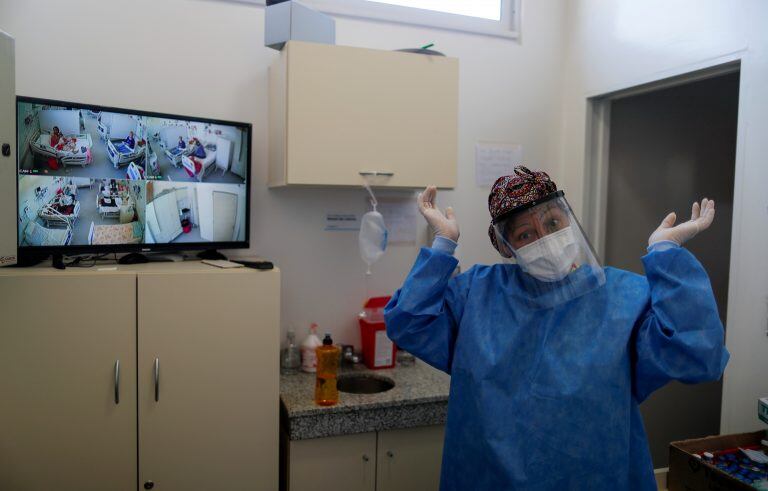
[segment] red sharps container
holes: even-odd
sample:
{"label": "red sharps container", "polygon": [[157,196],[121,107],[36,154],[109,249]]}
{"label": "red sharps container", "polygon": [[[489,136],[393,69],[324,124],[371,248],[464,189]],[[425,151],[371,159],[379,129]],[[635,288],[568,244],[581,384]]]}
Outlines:
{"label": "red sharps container", "polygon": [[359,315],[359,322],[361,333],[363,361],[369,369],[391,368],[395,366],[397,346],[387,337],[383,311],[391,296],[370,298],[364,305],[364,309]]}

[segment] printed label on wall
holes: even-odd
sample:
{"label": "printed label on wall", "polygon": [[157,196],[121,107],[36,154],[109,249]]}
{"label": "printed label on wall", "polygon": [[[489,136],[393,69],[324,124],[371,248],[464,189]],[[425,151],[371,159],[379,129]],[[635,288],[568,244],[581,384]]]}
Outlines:
{"label": "printed label on wall", "polygon": [[476,186],[487,187],[493,184],[498,177],[512,174],[514,166],[522,164],[523,150],[522,145],[506,143],[478,142],[476,145]]}
{"label": "printed label on wall", "polygon": [[325,231],[360,231],[360,223],[359,218],[356,214],[348,213],[326,213],[325,226]]}

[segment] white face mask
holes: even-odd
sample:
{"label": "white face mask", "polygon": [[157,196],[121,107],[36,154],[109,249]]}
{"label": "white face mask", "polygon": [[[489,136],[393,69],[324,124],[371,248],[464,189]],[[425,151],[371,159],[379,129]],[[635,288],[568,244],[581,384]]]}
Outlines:
{"label": "white face mask", "polygon": [[522,270],[542,281],[551,282],[561,280],[571,272],[579,252],[579,248],[570,226],[542,238],[515,251],[516,259]]}

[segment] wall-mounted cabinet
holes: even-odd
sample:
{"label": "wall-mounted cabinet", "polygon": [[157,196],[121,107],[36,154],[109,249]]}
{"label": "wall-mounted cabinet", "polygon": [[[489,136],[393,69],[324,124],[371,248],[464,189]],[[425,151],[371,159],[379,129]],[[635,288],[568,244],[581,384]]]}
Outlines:
{"label": "wall-mounted cabinet", "polygon": [[456,185],[458,117],[458,60],[454,58],[290,41],[269,71],[269,186],[310,185],[359,186],[365,173],[378,173],[373,184],[385,187],[422,187],[430,183],[446,189]]}

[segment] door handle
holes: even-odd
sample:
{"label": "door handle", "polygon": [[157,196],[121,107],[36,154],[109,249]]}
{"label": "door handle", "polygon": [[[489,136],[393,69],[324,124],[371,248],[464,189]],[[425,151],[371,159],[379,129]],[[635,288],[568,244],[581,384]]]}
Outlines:
{"label": "door handle", "polygon": [[120,401],[120,361],[119,359],[115,361],[114,374],[114,401],[117,406]]}
{"label": "door handle", "polygon": [[159,400],[159,358],[155,358],[154,363],[154,397],[156,402],[160,401]]}

